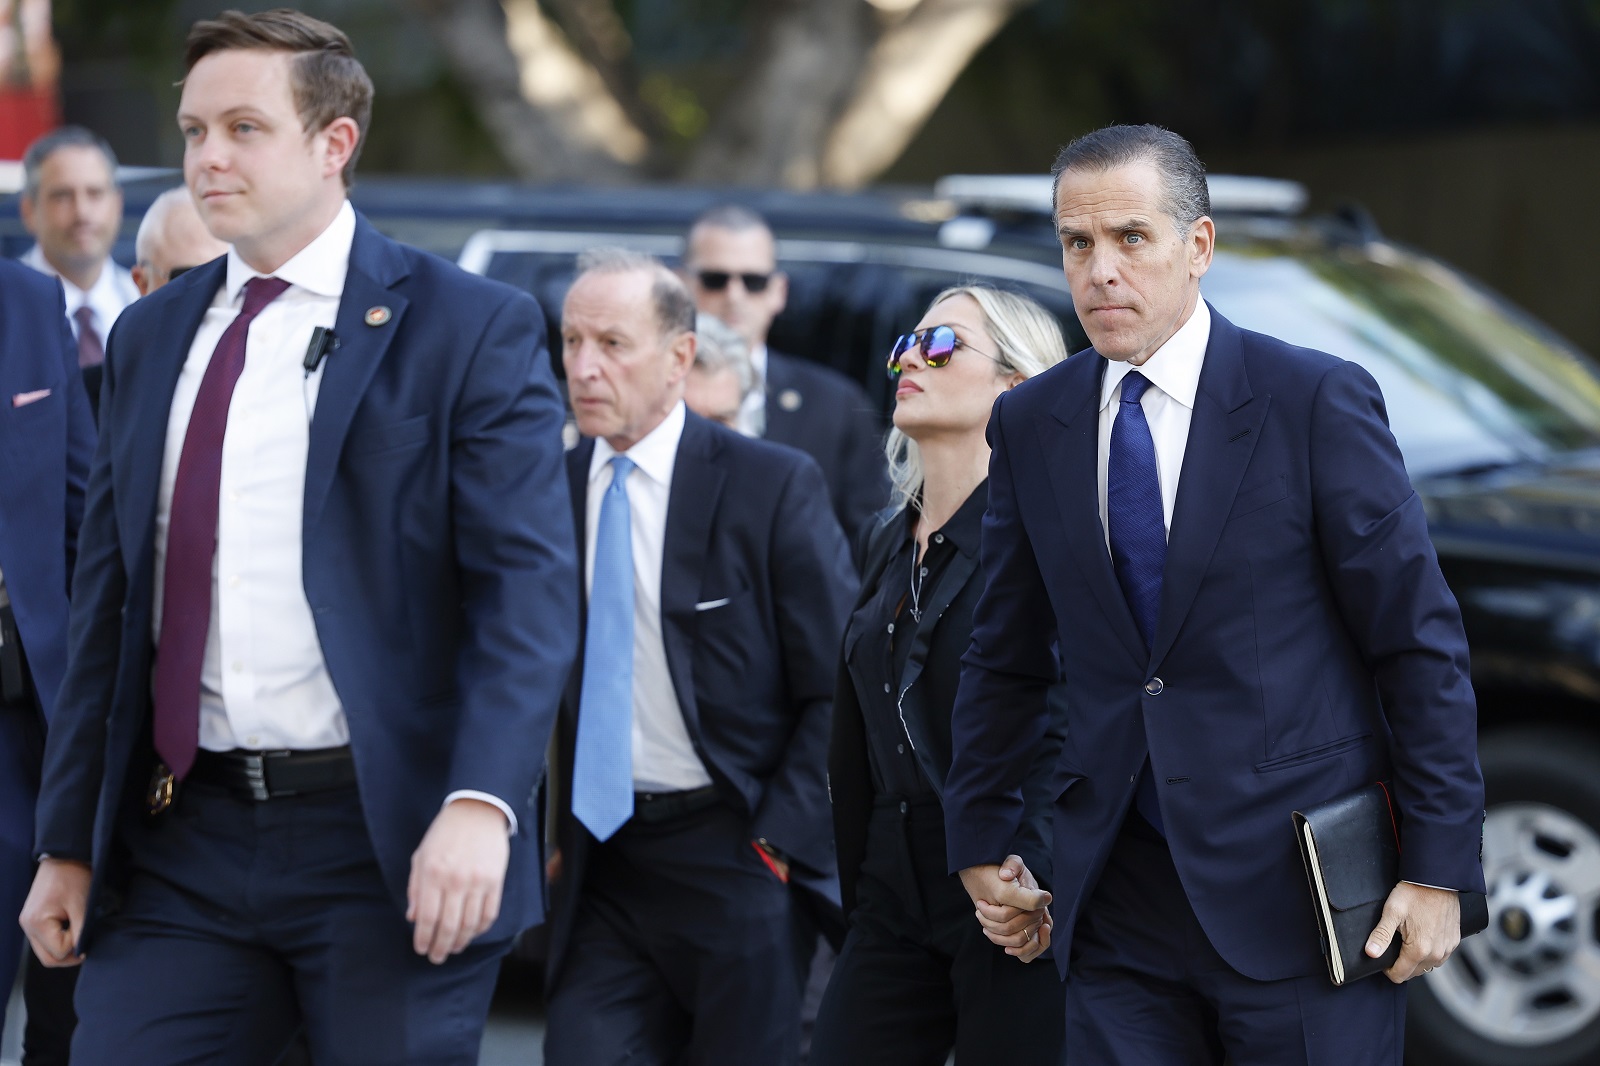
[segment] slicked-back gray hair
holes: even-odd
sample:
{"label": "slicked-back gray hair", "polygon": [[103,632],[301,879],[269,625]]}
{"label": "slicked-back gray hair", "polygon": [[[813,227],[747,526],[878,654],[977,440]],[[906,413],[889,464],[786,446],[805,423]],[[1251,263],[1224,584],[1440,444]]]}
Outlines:
{"label": "slicked-back gray hair", "polygon": [[1210,214],[1210,201],[1204,166],[1187,140],[1178,134],[1153,124],[1108,126],[1081,136],[1060,150],[1051,169],[1053,179],[1052,200],[1054,204],[1062,176],[1068,170],[1099,172],[1141,163],[1153,164],[1162,180],[1166,212],[1171,216],[1179,232],[1184,233],[1197,219]]}
{"label": "slicked-back gray hair", "polygon": [[739,333],[715,316],[701,312],[696,319],[697,344],[694,365],[708,375],[731,369],[738,381],[741,399],[749,394],[755,386],[755,372],[750,357],[750,346]]}
{"label": "slicked-back gray hair", "polygon": [[599,247],[582,252],[578,258],[575,280],[589,274],[620,274],[643,272],[652,276],[652,300],[659,326],[665,336],[695,331],[696,308],[692,297],[683,281],[654,256],[622,247]]}
{"label": "slicked-back gray hair", "polygon": [[109,143],[101,136],[82,126],[68,125],[43,135],[30,144],[23,157],[24,179],[23,194],[31,200],[37,196],[41,179],[41,169],[50,156],[62,149],[70,147],[86,147],[98,150],[104,157],[114,186],[116,182],[117,158]]}

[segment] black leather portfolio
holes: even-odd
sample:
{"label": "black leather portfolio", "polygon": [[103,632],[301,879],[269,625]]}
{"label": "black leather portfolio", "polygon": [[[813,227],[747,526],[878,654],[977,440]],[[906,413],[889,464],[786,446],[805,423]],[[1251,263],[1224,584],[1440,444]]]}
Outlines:
{"label": "black leather portfolio", "polygon": [[[1338,987],[1387,969],[1398,959],[1402,941],[1397,935],[1380,959],[1366,956],[1365,943],[1381,918],[1384,904],[1399,879],[1398,817],[1385,784],[1377,783],[1292,815],[1296,836],[1310,884],[1316,918],[1332,982]],[[1482,893],[1463,891],[1460,895],[1462,938],[1483,930],[1487,924],[1487,901]]]}

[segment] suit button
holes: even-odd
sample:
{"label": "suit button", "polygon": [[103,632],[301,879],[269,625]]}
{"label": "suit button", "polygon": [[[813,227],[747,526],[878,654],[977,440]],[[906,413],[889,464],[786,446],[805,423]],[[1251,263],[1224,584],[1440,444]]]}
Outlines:
{"label": "suit button", "polygon": [[883,687],[885,693],[890,693],[892,690],[890,683],[885,683]]}
{"label": "suit button", "polygon": [[904,755],[905,751],[905,746],[902,744],[897,744],[897,753]]}
{"label": "suit button", "polygon": [[902,801],[899,805],[899,811],[902,815],[908,813],[908,804]]}
{"label": "suit button", "polygon": [[1161,694],[1164,690],[1164,682],[1158,677],[1150,679],[1145,685],[1144,689],[1147,694],[1151,696],[1156,696]]}

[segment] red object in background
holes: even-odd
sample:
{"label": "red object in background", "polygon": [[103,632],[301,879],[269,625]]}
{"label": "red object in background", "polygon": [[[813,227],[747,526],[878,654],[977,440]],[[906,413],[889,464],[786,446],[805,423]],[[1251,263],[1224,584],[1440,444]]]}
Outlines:
{"label": "red object in background", "polygon": [[39,91],[6,87],[0,89],[0,159],[20,159],[27,146],[38,137],[59,125],[60,118],[55,91]]}

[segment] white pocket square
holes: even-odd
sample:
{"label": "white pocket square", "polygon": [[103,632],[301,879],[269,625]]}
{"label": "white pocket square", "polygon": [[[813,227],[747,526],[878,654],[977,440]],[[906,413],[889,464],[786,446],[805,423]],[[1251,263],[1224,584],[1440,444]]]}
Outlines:
{"label": "white pocket square", "polygon": [[731,598],[720,598],[720,599],[698,602],[694,606],[694,610],[697,612],[709,611],[726,605],[731,602]]}
{"label": "white pocket square", "polygon": [[17,408],[23,407],[41,400],[51,395],[53,390],[49,388],[15,394],[12,399],[12,407]]}

